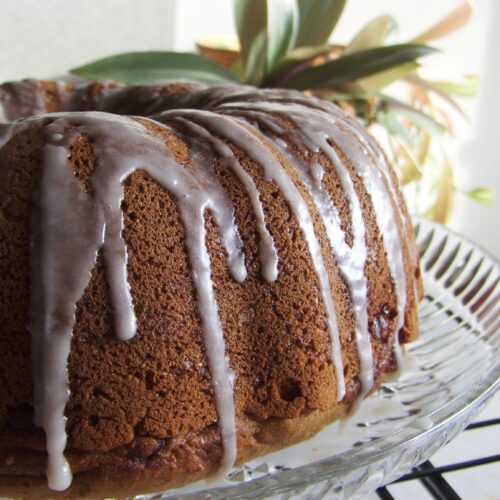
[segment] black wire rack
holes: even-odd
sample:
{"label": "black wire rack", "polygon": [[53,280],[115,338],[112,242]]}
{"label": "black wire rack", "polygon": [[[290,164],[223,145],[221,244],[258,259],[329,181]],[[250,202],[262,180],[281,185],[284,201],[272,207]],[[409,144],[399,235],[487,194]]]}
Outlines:
{"label": "black wire rack", "polygon": [[[435,467],[429,459],[416,467],[393,483],[394,484],[410,481],[420,481],[433,498],[440,500],[461,500],[460,496],[448,482],[443,475],[451,472],[458,471],[493,463],[500,462],[500,454],[496,454],[475,459]],[[500,418],[491,419],[475,422],[468,426],[465,431],[497,425],[500,425]],[[395,498],[385,486],[377,489],[377,493],[380,499],[385,500],[395,500]]]}

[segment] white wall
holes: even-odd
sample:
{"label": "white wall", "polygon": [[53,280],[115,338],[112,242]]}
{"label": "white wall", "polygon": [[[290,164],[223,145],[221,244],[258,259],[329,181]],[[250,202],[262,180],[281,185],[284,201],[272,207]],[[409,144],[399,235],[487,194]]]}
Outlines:
{"label": "white wall", "polygon": [[174,0],[0,0],[0,81],[30,77],[43,78],[62,74],[71,68],[101,57],[124,51],[156,49],[160,50],[171,49],[174,38]]}
{"label": "white wall", "polygon": [[[499,96],[500,84],[500,32],[498,28],[500,24],[500,2],[494,0],[490,2],[489,15],[482,26],[484,30],[483,36],[486,40],[486,46],[482,59],[483,63],[480,72],[482,79],[482,83],[473,114],[471,114],[472,132],[469,138],[458,148],[456,156],[460,159],[463,166],[463,178],[471,184],[488,185],[496,190],[496,197],[494,206],[490,209],[478,205],[465,198],[457,207],[452,226],[461,229],[465,234],[482,245],[500,259],[500,100]],[[473,53],[470,58],[475,58]]]}
{"label": "white wall", "polygon": [[[131,50],[164,49],[191,50],[197,38],[209,35],[234,32],[231,0],[0,0],[0,81],[25,77],[44,77],[61,74],[70,67],[113,53]],[[444,52],[427,60],[429,73],[437,77],[452,79],[466,73],[480,73],[483,83],[478,98],[463,102],[471,119],[471,125],[459,124],[454,156],[458,167],[457,184],[464,186],[486,185],[497,189],[498,195],[493,208],[486,208],[459,196],[456,210],[451,225],[500,257],[500,236],[498,231],[500,216],[500,138],[499,134],[500,100],[497,95],[500,84],[500,58],[497,51],[500,46],[500,31],[495,29],[500,23],[500,2],[496,0],[477,0],[474,18],[464,29],[436,43]],[[421,0],[414,2],[395,0],[350,0],[334,35],[336,41],[345,42],[368,20],[379,14],[390,13],[400,22],[400,40],[411,38],[459,3],[459,0]]]}

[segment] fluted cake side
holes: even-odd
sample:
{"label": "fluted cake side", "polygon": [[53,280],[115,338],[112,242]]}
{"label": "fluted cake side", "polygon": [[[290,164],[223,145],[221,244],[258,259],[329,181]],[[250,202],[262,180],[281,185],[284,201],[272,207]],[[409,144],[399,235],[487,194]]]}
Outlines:
{"label": "fluted cake side", "polygon": [[0,494],[30,498],[124,496],[171,487],[215,472],[224,473],[235,463],[306,438],[345,413],[379,385],[386,372],[394,370],[401,355],[400,343],[415,339],[418,329],[416,311],[421,285],[412,227],[396,176],[373,138],[352,118],[333,105],[296,92],[235,87],[208,87],[184,82],[159,86],[123,87],[109,82],[75,88],[59,82],[28,81],[1,86],[0,173],[0,358]]}

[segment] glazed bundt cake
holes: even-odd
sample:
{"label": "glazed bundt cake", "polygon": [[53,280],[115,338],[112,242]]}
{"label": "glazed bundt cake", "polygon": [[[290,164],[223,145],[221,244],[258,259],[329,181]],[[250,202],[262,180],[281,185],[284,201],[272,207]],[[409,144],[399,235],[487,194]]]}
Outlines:
{"label": "glazed bundt cake", "polygon": [[154,86],[124,87],[108,82],[77,87],[59,82],[24,81],[0,86],[0,290],[0,496],[31,498],[118,497],[161,490],[230,469],[232,465],[310,437],[331,421],[344,417],[357,401],[378,387],[387,372],[397,369],[401,343],[413,340],[418,333],[417,310],[421,284],[412,226],[395,175],[377,144],[358,122],[333,105],[296,92],[231,86],[210,87],[183,82]]}

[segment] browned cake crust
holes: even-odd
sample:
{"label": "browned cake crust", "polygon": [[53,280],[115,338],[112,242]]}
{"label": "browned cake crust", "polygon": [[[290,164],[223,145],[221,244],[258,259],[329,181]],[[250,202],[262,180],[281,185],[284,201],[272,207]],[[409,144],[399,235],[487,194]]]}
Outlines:
{"label": "browned cake crust", "polygon": [[[103,260],[99,258],[85,293],[78,303],[69,361],[70,398],[66,408],[68,440],[66,455],[75,476],[71,488],[60,493],[48,490],[44,471],[46,458],[43,432],[32,425],[32,388],[29,333],[27,329],[30,294],[29,235],[32,195],[39,178],[40,152],[43,145],[42,123],[36,122],[12,138],[0,152],[0,380],[0,495],[18,498],[95,498],[131,496],[181,485],[216,471],[222,451],[218,420],[184,240],[184,229],[174,197],[143,171],[136,171],[125,182],[124,213],[129,279],[138,325],[138,336],[126,343],[115,338]],[[233,203],[249,276],[242,284],[230,278],[224,247],[211,215],[206,215],[207,243],[228,358],[237,375],[235,389],[238,441],[238,463],[310,437],[326,424],[345,415],[359,391],[359,360],[354,338],[354,320],[349,291],[330,249],[325,231],[313,201],[284,158],[275,152],[300,190],[311,211],[330,280],[339,326],[347,393],[342,402],[335,402],[336,384],[319,285],[302,232],[280,190],[264,179],[263,168],[232,144],[228,144],[257,184],[279,256],[279,276],[276,282],[265,282],[260,275],[257,234],[252,206],[238,179],[217,160],[215,171]],[[395,367],[393,354],[396,301],[390,270],[368,192],[345,155],[338,149],[350,171],[364,214],[369,252],[365,272],[369,282],[368,311],[377,387],[386,373]],[[422,287],[411,224],[405,209],[406,225],[398,218],[398,229],[403,243],[407,293],[404,328],[399,334],[402,343],[415,339],[418,330],[415,287]],[[331,162],[320,152],[312,153],[325,170],[323,181],[339,211],[347,236],[351,234],[349,205]],[[92,190],[88,181],[96,161],[89,139],[80,135],[72,147],[69,160],[84,190]],[[191,154],[180,123],[169,133],[148,122],[151,133],[160,134],[179,162],[187,164]],[[58,94],[46,83],[52,111],[57,109]]]}

